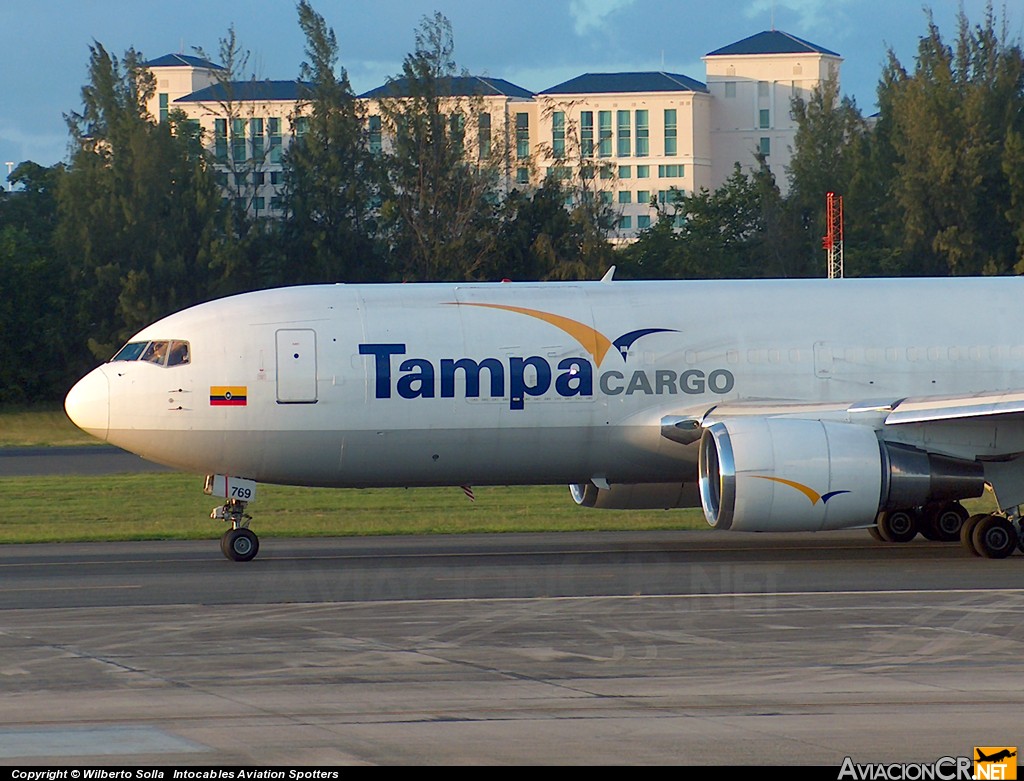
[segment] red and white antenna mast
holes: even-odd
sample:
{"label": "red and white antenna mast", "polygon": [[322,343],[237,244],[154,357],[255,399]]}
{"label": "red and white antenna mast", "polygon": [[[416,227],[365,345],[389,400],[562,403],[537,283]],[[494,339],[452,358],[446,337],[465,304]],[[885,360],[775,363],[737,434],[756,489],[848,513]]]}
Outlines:
{"label": "red and white antenna mast", "polygon": [[843,228],[843,197],[828,191],[826,199],[826,212],[827,232],[823,240],[823,246],[827,253],[828,273],[828,279],[840,278],[844,277]]}

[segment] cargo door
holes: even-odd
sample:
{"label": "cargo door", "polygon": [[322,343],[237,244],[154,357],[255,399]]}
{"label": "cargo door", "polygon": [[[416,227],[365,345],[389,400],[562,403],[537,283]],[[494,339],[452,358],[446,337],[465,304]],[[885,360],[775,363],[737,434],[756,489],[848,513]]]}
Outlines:
{"label": "cargo door", "polygon": [[277,349],[277,403],[317,403],[317,391],[316,332],[311,329],[284,329],[276,331]]}

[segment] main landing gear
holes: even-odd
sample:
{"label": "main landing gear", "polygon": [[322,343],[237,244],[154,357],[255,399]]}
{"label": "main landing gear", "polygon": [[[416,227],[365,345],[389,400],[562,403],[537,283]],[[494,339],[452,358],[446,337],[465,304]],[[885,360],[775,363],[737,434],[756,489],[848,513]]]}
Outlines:
{"label": "main landing gear", "polygon": [[259,548],[259,541],[257,535],[247,527],[252,518],[245,510],[247,502],[235,499],[228,499],[224,505],[214,509],[211,514],[211,518],[218,519],[231,523],[231,528],[223,534],[220,543],[222,553],[229,559],[240,562],[246,562],[251,560],[257,555]]}
{"label": "main landing gear", "polygon": [[1021,520],[1018,513],[1014,512],[1010,517],[994,514],[978,514],[970,516],[964,524],[960,536],[962,545],[973,555],[988,558],[1004,558],[1010,556],[1016,548],[1024,552],[1024,530],[1021,526]]}
{"label": "main landing gear", "polygon": [[873,536],[882,541],[898,543],[908,542],[916,537],[919,532],[928,540],[952,542],[960,539],[960,531],[969,514],[959,502],[948,502],[913,508],[891,510],[880,513],[876,520],[876,527],[870,530]]}
{"label": "main landing gear", "polygon": [[1010,556],[1015,548],[1024,552],[1024,526],[1019,512],[1015,510],[1005,514],[980,514],[970,515],[958,501],[917,508],[893,510],[880,513],[876,520],[876,526],[869,529],[872,536],[881,541],[897,543],[909,542],[920,533],[929,540],[944,541],[958,541],[974,556],[997,559]]}

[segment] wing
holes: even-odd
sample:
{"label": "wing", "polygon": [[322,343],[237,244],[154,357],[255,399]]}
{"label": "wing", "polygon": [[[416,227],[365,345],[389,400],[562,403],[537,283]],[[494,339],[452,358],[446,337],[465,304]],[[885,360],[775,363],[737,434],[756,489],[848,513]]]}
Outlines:
{"label": "wing", "polygon": [[863,400],[855,403],[811,403],[781,400],[749,400],[722,404],[702,410],[688,410],[661,418],[661,436],[687,445],[700,441],[700,479],[704,509],[712,525],[755,530],[845,528],[871,520],[879,510],[922,507],[980,495],[986,485],[991,486],[1002,510],[1024,504],[1024,390],[1013,389],[968,394]]}

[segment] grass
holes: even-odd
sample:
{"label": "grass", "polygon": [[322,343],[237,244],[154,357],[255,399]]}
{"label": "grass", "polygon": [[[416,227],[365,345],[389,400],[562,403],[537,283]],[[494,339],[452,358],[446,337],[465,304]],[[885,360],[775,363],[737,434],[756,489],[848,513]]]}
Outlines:
{"label": "grass", "polygon": [[[317,489],[260,485],[256,501],[248,508],[255,518],[254,529],[262,536],[294,537],[493,532],[706,528],[701,510],[611,511],[587,510],[574,505],[566,487],[476,487],[476,502],[469,501],[458,488],[386,489]],[[0,478],[0,543],[136,540],[141,539],[201,539],[217,537],[226,529],[225,523],[208,518],[218,500],[202,494],[202,477],[168,473],[97,477]]]}
{"label": "grass", "polygon": [[53,409],[11,410],[0,412],[0,447],[35,446],[60,446],[100,444],[99,440],[78,429],[67,417],[62,408]]}
{"label": "grass", "polygon": [[[700,510],[618,512],[588,510],[574,506],[566,486],[474,488],[476,501],[470,502],[459,488],[413,489],[318,489],[261,485],[249,510],[254,516],[254,527],[261,536],[325,536],[534,531],[697,528],[705,524]],[[208,518],[217,500],[202,493],[202,477],[170,473],[147,473],[96,477],[58,476],[0,479],[0,543],[99,541],[150,539],[200,539],[220,536],[227,524]],[[0,412],[0,447],[98,444],[97,440],[78,430],[60,409],[43,410],[9,410]]]}
{"label": "grass", "polygon": [[[708,529],[700,509],[633,511],[588,510],[574,505],[565,486],[475,487],[476,502],[470,502],[458,488],[384,489],[324,489],[259,485],[257,499],[250,506],[256,532],[262,536],[295,537],[495,532],[688,529]],[[0,479],[0,543],[107,541],[151,539],[206,539],[221,536],[227,524],[208,518],[217,500],[202,493],[202,477],[172,473],[148,473],[96,477],[58,476]],[[51,446],[89,444],[98,442],[74,427],[61,410],[0,412],[0,446]],[[995,509],[990,492],[984,498],[964,503],[972,513]]]}

